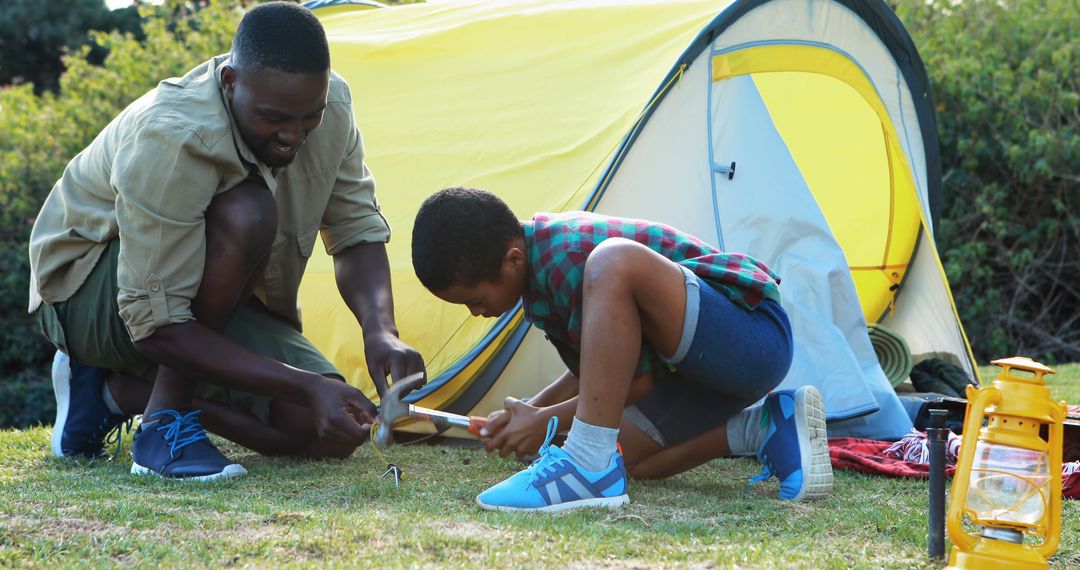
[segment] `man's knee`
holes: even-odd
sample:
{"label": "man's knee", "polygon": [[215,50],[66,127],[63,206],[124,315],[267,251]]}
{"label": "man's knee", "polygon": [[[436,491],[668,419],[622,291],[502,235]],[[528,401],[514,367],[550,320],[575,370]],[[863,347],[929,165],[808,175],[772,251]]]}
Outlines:
{"label": "man's knee", "polygon": [[231,189],[218,195],[212,200],[206,215],[208,240],[228,244],[236,251],[260,260],[268,253],[276,235],[278,222],[277,209],[273,195],[262,183],[250,180],[246,180]]}

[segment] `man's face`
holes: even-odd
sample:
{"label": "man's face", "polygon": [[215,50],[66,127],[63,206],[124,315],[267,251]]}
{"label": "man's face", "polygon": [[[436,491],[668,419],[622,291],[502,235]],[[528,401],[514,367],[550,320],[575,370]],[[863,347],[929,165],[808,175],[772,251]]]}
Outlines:
{"label": "man's face", "polygon": [[284,167],[291,163],[310,132],[320,125],[326,105],[330,71],[312,74],[292,73],[267,68],[239,71],[227,65],[222,71],[221,79],[236,122],[243,139],[259,161],[272,168]]}

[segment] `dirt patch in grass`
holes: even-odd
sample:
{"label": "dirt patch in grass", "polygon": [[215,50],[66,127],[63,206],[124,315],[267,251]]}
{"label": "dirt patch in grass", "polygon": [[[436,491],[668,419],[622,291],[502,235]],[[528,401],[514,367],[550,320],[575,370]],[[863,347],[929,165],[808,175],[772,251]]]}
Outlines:
{"label": "dirt patch in grass", "polygon": [[465,539],[474,539],[484,541],[500,541],[509,537],[510,533],[501,528],[473,521],[435,521],[428,525],[432,531],[442,536]]}
{"label": "dirt patch in grass", "polygon": [[23,542],[17,539],[35,539],[53,542],[63,542],[72,538],[97,537],[106,537],[117,536],[126,531],[125,527],[100,521],[71,517],[63,517],[56,519],[41,519],[24,515],[18,515],[0,514],[0,535],[16,538],[16,544]]}

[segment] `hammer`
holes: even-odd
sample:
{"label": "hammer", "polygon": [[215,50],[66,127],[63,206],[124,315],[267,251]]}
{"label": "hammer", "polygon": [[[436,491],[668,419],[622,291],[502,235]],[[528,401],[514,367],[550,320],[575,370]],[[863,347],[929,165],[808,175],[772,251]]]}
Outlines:
{"label": "hammer", "polygon": [[408,404],[402,401],[403,395],[422,385],[424,378],[423,373],[417,373],[393,383],[381,401],[379,417],[380,421],[375,442],[380,449],[386,449],[393,444],[392,424],[403,418],[409,417],[431,421],[440,432],[452,426],[467,429],[472,435],[479,435],[479,430],[488,423],[486,417],[460,415]]}

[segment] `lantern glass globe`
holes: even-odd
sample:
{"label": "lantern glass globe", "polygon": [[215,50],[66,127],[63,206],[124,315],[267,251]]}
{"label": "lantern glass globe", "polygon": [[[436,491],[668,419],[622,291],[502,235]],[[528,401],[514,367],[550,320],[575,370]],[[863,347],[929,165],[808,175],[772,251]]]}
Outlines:
{"label": "lantern glass globe", "polygon": [[972,464],[966,506],[973,514],[976,523],[986,526],[1038,526],[1043,519],[1050,496],[1049,458],[1046,452],[1037,451],[983,441],[979,441],[976,446],[975,457]]}

